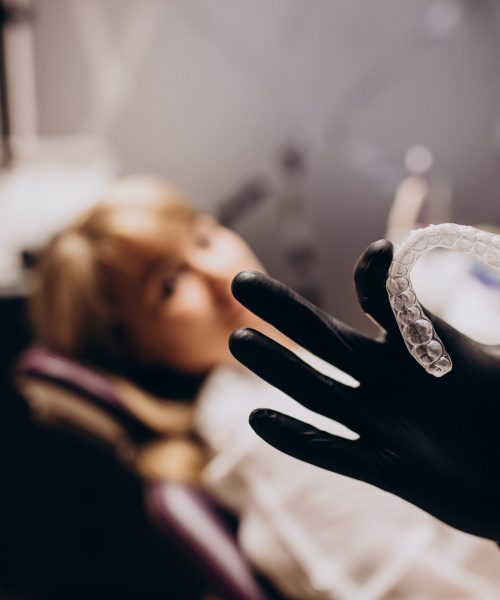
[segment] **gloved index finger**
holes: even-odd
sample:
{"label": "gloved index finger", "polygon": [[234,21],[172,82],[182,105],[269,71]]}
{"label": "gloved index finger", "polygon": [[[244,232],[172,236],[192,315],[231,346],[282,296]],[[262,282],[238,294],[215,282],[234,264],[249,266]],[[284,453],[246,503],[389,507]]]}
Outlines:
{"label": "gloved index finger", "polygon": [[364,336],[332,317],[280,282],[266,275],[253,271],[244,271],[236,276],[232,285],[233,294],[239,301],[257,315],[274,326],[297,343],[316,355],[351,375],[359,381],[363,380],[374,353],[378,350],[378,342]]}

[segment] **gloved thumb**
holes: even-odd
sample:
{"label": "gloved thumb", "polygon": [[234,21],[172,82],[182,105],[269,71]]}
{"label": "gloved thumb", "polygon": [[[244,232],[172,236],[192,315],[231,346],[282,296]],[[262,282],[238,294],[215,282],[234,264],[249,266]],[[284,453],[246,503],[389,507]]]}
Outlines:
{"label": "gloved thumb", "polygon": [[357,261],[354,273],[354,277],[358,301],[362,309],[369,315],[388,333],[398,333],[398,327],[392,310],[390,306],[386,286],[387,274],[393,258],[393,244],[387,240],[380,240],[370,244]]}

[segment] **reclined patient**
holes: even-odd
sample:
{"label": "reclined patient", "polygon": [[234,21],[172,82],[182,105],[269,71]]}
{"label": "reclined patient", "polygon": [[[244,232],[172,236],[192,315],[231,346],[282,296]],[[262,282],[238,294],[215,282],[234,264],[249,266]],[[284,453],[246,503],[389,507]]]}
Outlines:
{"label": "reclined patient", "polygon": [[[134,466],[144,477],[180,480],[193,485],[203,485],[239,518],[239,543],[256,568],[270,579],[287,597],[296,599],[457,598],[495,598],[500,580],[495,564],[497,552],[493,545],[450,529],[402,500],[359,482],[317,469],[276,452],[253,433],[248,424],[248,414],[260,405],[290,412],[289,399],[235,362],[228,351],[228,337],[234,329],[251,326],[265,332],[271,327],[241,306],[230,294],[231,279],[241,270],[263,268],[255,255],[241,238],[195,208],[179,190],[154,177],[128,177],[114,183],[100,203],[54,239],[41,254],[34,283],[31,311],[37,339],[51,350],[93,366],[119,385],[129,409],[159,434],[159,439],[143,445],[134,455]],[[273,331],[273,336],[315,367],[353,387],[357,382],[334,367],[310,355]],[[293,416],[335,433],[352,437],[356,434],[297,405]],[[70,393],[59,401],[72,403]]]}

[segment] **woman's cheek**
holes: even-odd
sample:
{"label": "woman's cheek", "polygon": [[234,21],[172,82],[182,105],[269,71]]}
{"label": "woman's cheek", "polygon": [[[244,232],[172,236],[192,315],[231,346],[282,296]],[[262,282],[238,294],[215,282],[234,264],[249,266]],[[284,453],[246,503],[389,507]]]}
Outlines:
{"label": "woman's cheek", "polygon": [[210,297],[205,286],[201,285],[197,277],[186,275],[182,279],[176,292],[172,297],[166,306],[166,318],[176,322],[189,323],[203,317],[211,303]]}

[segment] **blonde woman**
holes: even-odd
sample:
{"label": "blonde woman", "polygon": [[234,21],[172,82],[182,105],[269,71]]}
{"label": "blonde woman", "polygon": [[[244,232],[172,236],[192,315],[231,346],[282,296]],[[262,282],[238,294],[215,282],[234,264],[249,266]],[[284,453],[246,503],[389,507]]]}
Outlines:
{"label": "blonde woman", "polygon": [[[134,465],[144,476],[180,479],[191,484],[200,480],[239,517],[239,543],[250,559],[287,597],[299,599],[388,598],[494,597],[498,575],[478,575],[467,563],[489,553],[489,545],[453,531],[397,498],[354,481],[313,468],[273,451],[251,431],[246,421],[251,410],[263,405],[290,413],[289,400],[233,361],[226,344],[231,331],[244,326],[269,332],[269,327],[235,301],[231,293],[231,280],[240,270],[263,270],[259,260],[241,238],[194,208],[181,192],[155,177],[131,177],[118,181],[95,208],[54,239],[42,255],[34,284],[32,315],[38,339],[54,351],[92,365],[120,385],[129,408],[161,437],[137,452]],[[350,386],[357,382],[280,337],[279,341],[322,370]],[[341,435],[355,434],[297,405],[294,416]]]}

